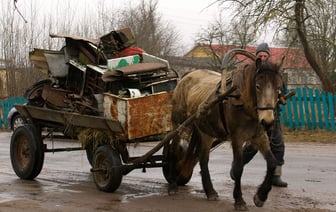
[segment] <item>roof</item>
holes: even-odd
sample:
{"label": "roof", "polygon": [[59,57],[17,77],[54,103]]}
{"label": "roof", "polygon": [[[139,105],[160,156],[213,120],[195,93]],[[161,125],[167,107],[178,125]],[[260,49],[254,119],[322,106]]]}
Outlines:
{"label": "roof", "polygon": [[[306,69],[312,68],[306,59],[304,54],[303,49],[295,48],[271,47],[270,46],[271,56],[271,60],[275,62],[281,61],[282,57],[285,56],[283,67],[285,69],[295,68]],[[232,45],[228,45],[212,44],[210,49],[210,45],[204,44],[198,44],[184,56],[188,57],[211,57],[213,52],[220,57],[224,57],[225,54],[230,50],[236,48],[241,48],[240,46]],[[255,53],[256,47],[254,46],[248,46],[243,49]],[[239,60],[243,60],[243,58],[238,55],[237,58]]]}

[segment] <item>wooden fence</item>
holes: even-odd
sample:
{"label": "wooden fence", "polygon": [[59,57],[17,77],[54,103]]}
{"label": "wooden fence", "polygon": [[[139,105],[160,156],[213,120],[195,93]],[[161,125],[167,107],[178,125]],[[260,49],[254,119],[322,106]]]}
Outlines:
{"label": "wooden fence", "polygon": [[287,104],[281,106],[282,112],[281,121],[283,125],[292,129],[310,129],[308,130],[323,129],[329,131],[336,131],[335,118],[336,99],[336,95],[319,90],[316,89],[314,90],[310,88],[296,88],[296,95],[287,100]]}
{"label": "wooden fence", "polygon": [[7,120],[7,117],[10,110],[13,106],[15,104],[23,104],[27,102],[27,101],[25,98],[21,97],[12,97],[0,102],[0,128],[6,128],[10,127],[8,126],[9,124]]}
{"label": "wooden fence", "polygon": [[[311,130],[318,129],[324,129],[328,131],[336,131],[335,117],[336,99],[336,95],[319,90],[314,90],[310,88],[295,88],[297,94],[289,99],[287,99],[287,104],[281,106],[282,112],[281,119],[281,123],[285,126],[291,129],[307,129]],[[7,119],[8,111],[12,108],[14,104],[23,104],[27,102],[27,100],[21,97],[12,97],[4,101],[0,102],[0,127],[8,127]]]}

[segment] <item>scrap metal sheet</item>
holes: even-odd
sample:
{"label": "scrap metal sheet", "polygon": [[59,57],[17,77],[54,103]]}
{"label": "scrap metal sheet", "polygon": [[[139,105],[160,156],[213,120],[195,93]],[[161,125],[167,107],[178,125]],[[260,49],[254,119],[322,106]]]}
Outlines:
{"label": "scrap metal sheet", "polygon": [[171,122],[171,113],[172,107],[171,100],[172,92],[164,92],[155,94],[134,98],[121,98],[117,96],[110,94],[104,94],[104,111],[106,116],[110,118],[119,120],[125,131],[124,138],[130,140],[138,138],[150,136],[164,133],[169,131],[172,129]]}

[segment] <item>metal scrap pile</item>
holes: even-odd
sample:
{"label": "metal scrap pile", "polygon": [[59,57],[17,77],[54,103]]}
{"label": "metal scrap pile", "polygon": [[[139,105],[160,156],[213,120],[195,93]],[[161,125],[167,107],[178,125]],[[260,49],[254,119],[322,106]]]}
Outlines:
{"label": "metal scrap pile", "polygon": [[167,61],[145,53],[142,49],[135,47],[135,40],[129,28],[111,32],[95,40],[65,35],[51,35],[51,37],[65,39],[65,46],[60,51],[41,49],[35,49],[29,54],[30,60],[37,68],[48,70],[49,79],[37,82],[26,91],[25,96],[31,105],[69,111],[84,114],[99,115],[98,104],[102,94],[107,92],[127,98],[150,94],[162,91],[173,90],[176,84],[177,78],[177,74],[170,69]]}

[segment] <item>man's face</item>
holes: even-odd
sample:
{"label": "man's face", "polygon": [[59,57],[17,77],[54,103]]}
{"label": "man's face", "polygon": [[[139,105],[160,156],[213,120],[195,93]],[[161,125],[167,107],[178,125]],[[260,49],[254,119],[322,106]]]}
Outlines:
{"label": "man's face", "polygon": [[262,60],[267,60],[269,57],[268,53],[264,52],[259,52],[256,56],[256,57],[261,59]]}

